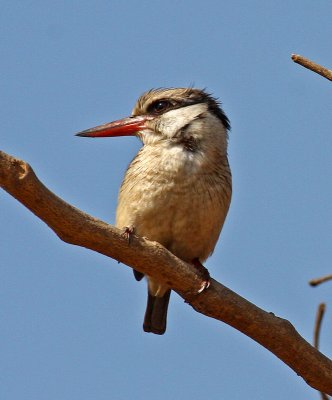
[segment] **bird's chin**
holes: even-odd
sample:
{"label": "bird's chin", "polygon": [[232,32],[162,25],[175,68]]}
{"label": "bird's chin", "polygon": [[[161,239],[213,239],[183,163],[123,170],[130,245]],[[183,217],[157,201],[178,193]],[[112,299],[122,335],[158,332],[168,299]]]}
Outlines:
{"label": "bird's chin", "polygon": [[162,140],[162,136],[160,134],[149,129],[143,129],[145,130],[140,130],[136,135],[142,142],[145,145],[151,145],[159,142]]}

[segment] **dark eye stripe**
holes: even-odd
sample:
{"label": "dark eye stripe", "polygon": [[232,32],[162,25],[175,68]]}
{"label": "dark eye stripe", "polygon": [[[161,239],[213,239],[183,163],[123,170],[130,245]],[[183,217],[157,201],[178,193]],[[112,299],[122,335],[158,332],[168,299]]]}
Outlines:
{"label": "dark eye stripe", "polygon": [[229,120],[224,112],[220,107],[218,102],[214,98],[207,94],[203,92],[203,97],[180,99],[171,99],[173,100],[163,98],[156,100],[149,105],[147,109],[146,113],[156,115],[160,115],[169,110],[174,110],[179,108],[201,103],[206,103],[210,112],[214,114],[218,118],[219,118],[227,130],[230,130],[230,124]]}

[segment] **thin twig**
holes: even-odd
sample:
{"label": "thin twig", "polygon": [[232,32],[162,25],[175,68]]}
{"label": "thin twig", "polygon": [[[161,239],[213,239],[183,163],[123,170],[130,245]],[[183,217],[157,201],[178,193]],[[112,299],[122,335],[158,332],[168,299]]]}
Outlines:
{"label": "thin twig", "polygon": [[326,308],[326,307],[325,303],[320,303],[318,307],[316,317],[314,333],[314,347],[317,349],[319,349],[319,339],[322,321]]}
{"label": "thin twig", "polygon": [[299,64],[306,68],[311,70],[316,73],[319,74],[329,80],[332,81],[332,70],[326,68],[304,57],[300,55],[294,54],[292,54],[291,57],[294,62]]}
{"label": "thin twig", "polygon": [[[319,342],[321,327],[326,308],[326,304],[324,303],[320,303],[318,307],[316,316],[314,332],[314,346],[318,351],[319,349]],[[326,394],[322,392],[320,392],[321,400],[329,400],[329,396]]]}
{"label": "thin twig", "polygon": [[319,278],[315,278],[309,281],[309,284],[314,287],[322,283],[326,282],[330,280],[332,280],[332,274],[330,274]]}

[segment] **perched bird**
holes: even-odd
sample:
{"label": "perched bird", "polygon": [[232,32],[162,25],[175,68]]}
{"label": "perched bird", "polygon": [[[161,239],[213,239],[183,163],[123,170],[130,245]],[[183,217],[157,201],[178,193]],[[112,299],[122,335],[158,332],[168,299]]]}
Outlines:
{"label": "perched bird", "polygon": [[[161,88],[146,92],[138,100],[130,117],[89,129],[76,135],[86,137],[99,137],[135,135],[142,141],[143,146],[128,167],[120,189],[116,214],[116,227],[125,228],[129,236],[132,232],[158,242],[182,260],[204,268],[201,263],[211,255],[215,247],[230,205],[232,188],[231,173],[227,156],[228,131],[230,127],[229,121],[217,100],[205,91],[193,88]],[[148,276],[148,298],[143,327],[144,331],[162,335],[166,329],[167,310],[171,291],[167,285]],[[141,280],[144,275],[137,271],[133,271],[137,280]]]}

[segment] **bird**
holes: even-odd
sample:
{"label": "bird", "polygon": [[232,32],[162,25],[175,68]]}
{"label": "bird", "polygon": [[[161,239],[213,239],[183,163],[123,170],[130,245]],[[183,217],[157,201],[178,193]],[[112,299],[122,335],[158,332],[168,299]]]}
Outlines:
{"label": "bird", "polygon": [[[77,136],[92,137],[137,136],[143,145],[128,167],[119,191],[116,215],[116,226],[124,231],[130,240],[131,234],[139,235],[158,242],[180,259],[194,265],[206,274],[202,289],[209,287],[209,274],[202,264],[213,252],[223,226],[230,205],[232,193],[232,179],[227,150],[230,121],[223,110],[219,101],[204,89],[188,88],[162,88],[152,89],[142,94],[137,101],[132,112],[131,116],[79,132]],[[147,276],[148,297],[143,326],[143,331],[161,335],[166,332],[167,313],[171,289],[165,282],[160,282],[151,276]],[[143,273],[134,270],[134,276],[138,281],[145,277]]]}

